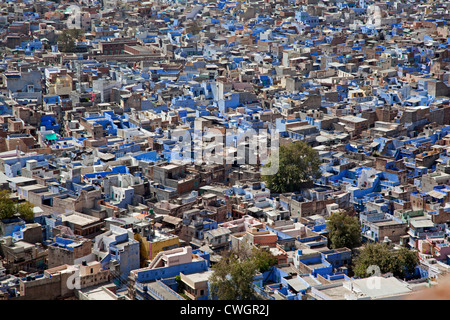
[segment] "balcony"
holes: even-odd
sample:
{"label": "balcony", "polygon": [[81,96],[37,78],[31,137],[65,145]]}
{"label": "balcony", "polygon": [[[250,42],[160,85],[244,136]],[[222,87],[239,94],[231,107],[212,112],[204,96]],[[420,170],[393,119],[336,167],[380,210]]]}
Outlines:
{"label": "balcony", "polygon": [[435,238],[442,238],[446,236],[445,231],[437,231],[439,232],[435,232],[419,233],[423,235],[428,239]]}
{"label": "balcony", "polygon": [[445,231],[427,232],[417,232],[414,230],[411,229],[407,231],[409,236],[417,238],[422,239],[428,238],[426,239],[436,238],[440,238],[445,237]]}

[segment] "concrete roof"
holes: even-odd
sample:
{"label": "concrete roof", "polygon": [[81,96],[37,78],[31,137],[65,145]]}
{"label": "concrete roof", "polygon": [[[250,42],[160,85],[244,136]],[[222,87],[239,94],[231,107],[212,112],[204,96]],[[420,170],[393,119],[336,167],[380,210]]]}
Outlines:
{"label": "concrete roof", "polygon": [[300,277],[311,286],[317,286],[318,284],[319,283],[315,282],[313,278],[312,278],[308,275],[301,275]]}
{"label": "concrete roof", "polygon": [[350,115],[346,116],[340,117],[341,120],[352,122],[364,122],[368,120],[364,118],[363,118]]}
{"label": "concrete roof", "polygon": [[219,227],[219,228],[207,231],[207,233],[208,233],[215,237],[218,236],[230,234],[232,232],[227,228],[223,227]]}
{"label": "concrete roof", "polygon": [[167,215],[163,217],[163,221],[167,223],[173,224],[175,225],[183,221],[181,220],[183,219],[172,216]]}
{"label": "concrete roof", "polygon": [[32,184],[34,185],[30,185],[19,187],[23,190],[32,191],[32,190],[36,190],[44,188],[47,188],[48,190],[48,187],[40,184]]}
{"label": "concrete roof", "polygon": [[374,224],[378,226],[382,226],[397,225],[402,224],[404,223],[393,220],[386,220],[388,221],[383,221],[375,222]]}
{"label": "concrete roof", "polygon": [[297,277],[293,277],[295,278],[289,279],[288,278],[287,282],[295,291],[299,292],[308,288],[308,285],[303,281]]}
{"label": "concrete roof", "polygon": [[188,278],[191,282],[195,284],[196,283],[208,281],[208,280],[213,273],[213,271],[203,271],[205,272],[200,272],[187,275],[184,275],[184,277]]}
{"label": "concrete roof", "polygon": [[353,292],[360,292],[364,295],[373,299],[377,299],[382,298],[402,295],[407,294],[412,292],[412,291],[407,284],[393,277],[386,278],[382,277],[374,277],[368,281],[370,279],[362,279],[352,280],[353,288]]}
{"label": "concrete roof", "polygon": [[108,293],[107,290],[109,289],[107,289],[102,286],[93,286],[95,287],[90,287],[82,289],[81,292],[86,295],[88,296],[89,300],[118,300],[113,297],[113,293]]}
{"label": "concrete roof", "polygon": [[426,219],[423,218],[419,219],[411,219],[409,224],[415,228],[421,228],[430,227],[434,227],[434,223],[430,220],[432,219]]}
{"label": "concrete roof", "polygon": [[341,285],[337,286],[333,286],[328,288],[322,289],[320,289],[320,292],[326,295],[332,299],[333,300],[343,300],[345,299],[345,295],[350,293],[348,289],[345,288]]}
{"label": "concrete roof", "polygon": [[15,177],[7,178],[8,181],[15,183],[28,182],[32,181],[36,181],[36,179],[32,178],[23,177],[21,176],[17,176],[19,177]]}
{"label": "concrete roof", "polygon": [[178,300],[178,298],[173,291],[169,291],[168,289],[163,286],[162,286],[157,282],[152,282],[147,284],[147,286],[158,292],[158,294],[159,294],[164,297],[165,300]]}
{"label": "concrete roof", "polygon": [[442,199],[446,196],[444,193],[436,191],[437,190],[433,190],[427,193],[427,194],[435,198]]}
{"label": "concrete roof", "polygon": [[65,221],[82,226],[92,224],[90,223],[100,222],[100,219],[86,215],[78,213],[71,213],[73,214],[66,215],[62,215],[62,220]]}

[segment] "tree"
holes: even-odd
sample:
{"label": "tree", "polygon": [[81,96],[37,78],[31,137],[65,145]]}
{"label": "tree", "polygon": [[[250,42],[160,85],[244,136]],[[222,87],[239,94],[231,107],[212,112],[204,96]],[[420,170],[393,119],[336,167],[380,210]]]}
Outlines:
{"label": "tree", "polygon": [[197,21],[193,21],[190,27],[190,32],[194,35],[200,34],[199,33],[202,29],[200,25],[199,25]]}
{"label": "tree", "polygon": [[75,47],[75,41],[71,35],[67,32],[66,31],[68,30],[65,30],[58,36],[57,41],[59,48],[62,52],[73,52],[73,51]]}
{"label": "tree", "polygon": [[20,217],[22,217],[24,220],[29,221],[33,220],[34,216],[33,206],[30,202],[26,201],[17,204],[17,211]]}
{"label": "tree", "polygon": [[210,284],[210,295],[212,299],[225,300],[252,300],[257,299],[253,286],[253,281],[255,276],[258,272],[263,273],[270,270],[271,267],[277,264],[277,259],[269,250],[257,248],[250,250],[243,249],[238,251],[234,250],[224,253],[222,258],[218,263],[213,266],[213,273],[209,280]]}
{"label": "tree", "polygon": [[277,193],[296,192],[303,188],[305,184],[310,182],[314,179],[319,179],[321,175],[320,164],[321,162],[317,151],[304,142],[300,141],[285,145],[280,146],[279,150],[278,159],[271,159],[264,167],[270,167],[274,162],[278,163],[278,173],[271,175],[262,175],[262,179],[270,190]]}
{"label": "tree", "polygon": [[259,272],[263,273],[270,270],[272,266],[276,265],[278,261],[276,257],[268,250],[255,248],[252,253],[252,259],[254,262]]}
{"label": "tree", "polygon": [[417,252],[408,249],[403,246],[401,249],[393,251],[392,254],[393,265],[396,267],[390,272],[393,272],[394,276],[401,277],[399,278],[404,278],[414,273],[416,267],[419,263],[419,260]]}
{"label": "tree", "polygon": [[412,274],[419,261],[417,253],[406,248],[402,248],[397,250],[394,250],[386,244],[382,243],[377,243],[373,244],[368,244],[360,253],[356,260],[354,270],[355,276],[363,278],[371,276],[371,272],[368,272],[368,268],[372,266],[378,267],[380,273],[386,273],[391,272],[395,277],[405,278],[408,274]]}
{"label": "tree", "polygon": [[371,266],[375,266],[379,268],[381,273],[389,272],[391,268],[390,263],[390,253],[387,246],[384,244],[377,243],[375,244],[370,243],[362,250],[356,259],[354,270],[355,276],[363,278],[370,276],[372,274],[367,270]]}
{"label": "tree", "polygon": [[61,51],[66,52],[73,52],[75,48],[75,42],[82,39],[83,34],[83,30],[81,29],[71,28],[73,29],[67,29],[63,30],[61,34],[58,36],[57,41],[59,47]]}
{"label": "tree", "polygon": [[10,197],[10,191],[6,190],[0,190],[0,220],[9,219],[13,218],[18,217],[22,218],[27,221],[32,221],[34,217],[33,206],[30,202],[27,201],[23,202],[17,203],[12,199]]}
{"label": "tree", "polygon": [[212,299],[225,300],[251,300],[255,299],[255,293],[252,284],[254,276],[257,274],[257,268],[252,260],[245,260],[241,261],[236,253],[230,252],[227,256],[223,257],[217,264],[213,266],[213,273],[210,278],[210,295]]}
{"label": "tree", "polygon": [[327,228],[329,232],[328,235],[332,248],[339,248],[346,247],[352,249],[360,245],[361,241],[361,228],[358,219],[355,217],[349,216],[344,210],[334,213],[327,219]]}
{"label": "tree", "polygon": [[185,285],[183,281],[182,282],[181,277],[182,276],[178,275],[175,277],[176,283],[177,281],[178,288],[177,292],[180,293],[184,293]]}
{"label": "tree", "polygon": [[0,220],[13,218],[15,216],[16,212],[14,202],[10,197],[10,192],[7,190],[1,190],[0,193]]}

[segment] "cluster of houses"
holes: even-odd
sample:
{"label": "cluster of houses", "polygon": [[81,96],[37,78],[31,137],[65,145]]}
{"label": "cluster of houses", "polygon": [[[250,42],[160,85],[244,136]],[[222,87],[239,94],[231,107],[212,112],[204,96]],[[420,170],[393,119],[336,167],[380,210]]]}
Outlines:
{"label": "cluster of houses", "polygon": [[[0,299],[23,300],[43,299],[120,300],[210,300],[209,280],[223,251],[246,247],[270,250],[278,264],[253,278],[253,289],[264,300],[399,299],[442,279],[450,270],[450,63],[449,2],[340,0],[208,1],[191,0],[145,1],[79,1],[9,0],[0,2],[0,189],[9,190],[11,199],[19,203],[27,201],[33,205],[34,219],[11,218],[0,220]],[[376,276],[383,289],[376,290],[350,272],[354,257],[350,248],[330,248],[326,218],[341,211],[359,218],[362,243],[387,243],[417,251],[420,263],[407,281],[387,275]],[[281,145],[304,141],[320,156],[321,177],[296,192],[279,194],[270,190],[261,180],[261,169],[267,158],[251,162],[252,144],[265,131]],[[209,149],[222,143],[225,147],[224,159]],[[74,28],[81,31],[78,36],[66,31]]]}

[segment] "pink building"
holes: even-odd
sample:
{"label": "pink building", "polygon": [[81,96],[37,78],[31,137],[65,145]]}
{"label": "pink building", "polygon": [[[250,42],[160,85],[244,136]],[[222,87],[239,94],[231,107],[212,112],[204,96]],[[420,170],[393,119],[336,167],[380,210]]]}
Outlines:
{"label": "pink building", "polygon": [[253,247],[262,247],[277,248],[277,235],[269,230],[262,230],[252,227],[254,228],[249,228],[246,232],[236,233],[231,235],[231,248],[238,250],[243,246],[248,248]]}
{"label": "pink building", "polygon": [[237,233],[244,232],[249,229],[254,228],[261,229],[259,228],[264,228],[264,224],[259,220],[251,216],[247,215],[239,219],[238,219],[231,221],[225,222],[219,225],[219,227],[223,227],[228,228],[231,232],[232,233]]}
{"label": "pink building", "polygon": [[430,258],[434,258],[437,260],[446,262],[448,254],[450,256],[450,244],[443,238],[437,238],[433,239],[427,238],[428,239],[419,240],[418,243],[419,256],[423,261]]}

